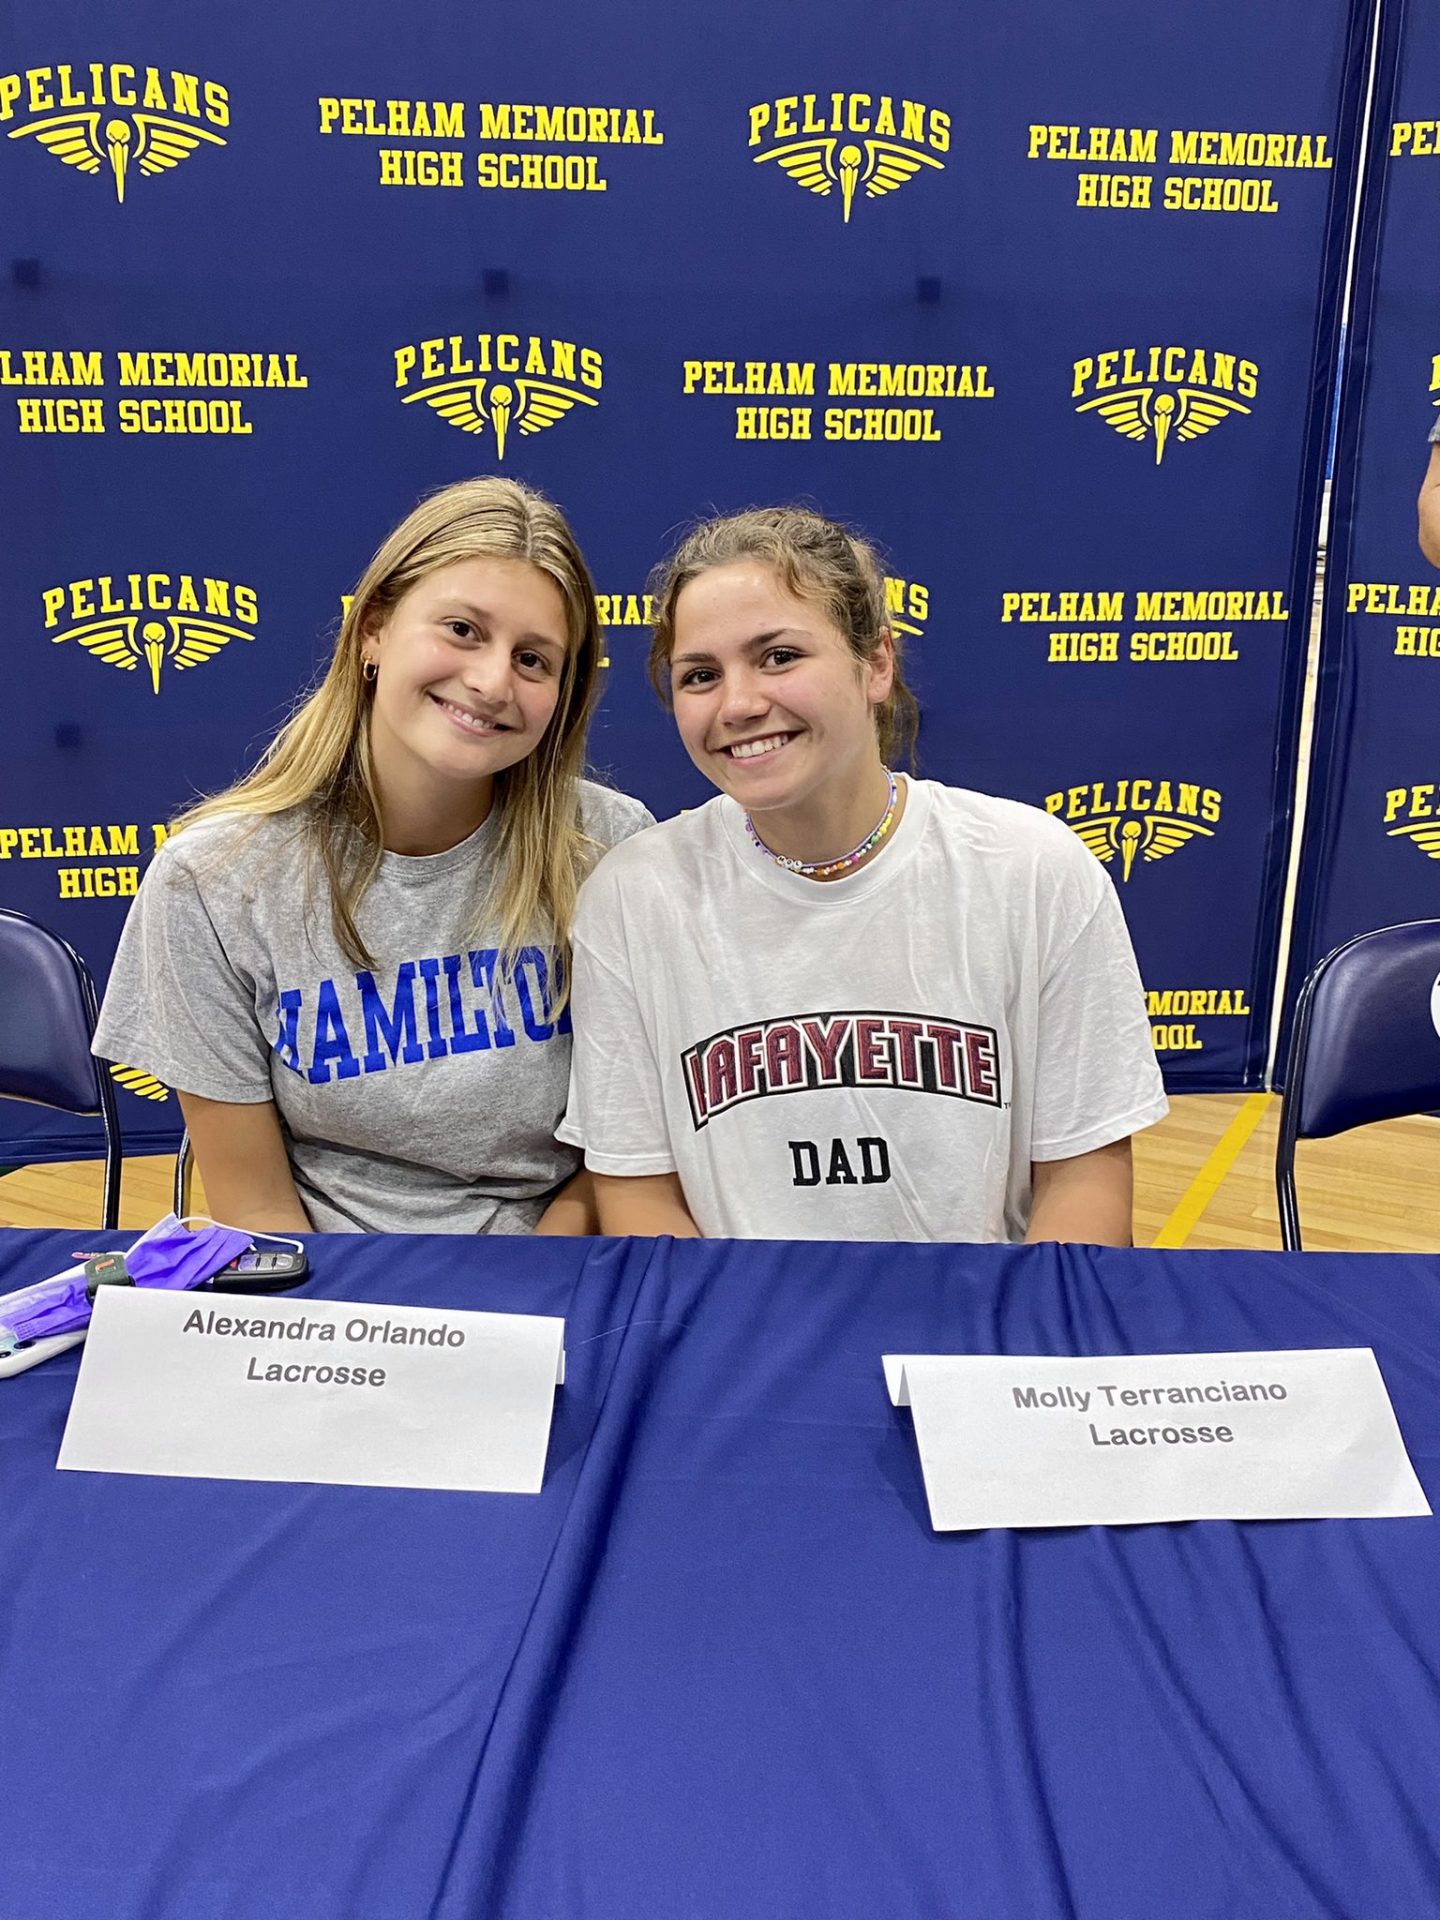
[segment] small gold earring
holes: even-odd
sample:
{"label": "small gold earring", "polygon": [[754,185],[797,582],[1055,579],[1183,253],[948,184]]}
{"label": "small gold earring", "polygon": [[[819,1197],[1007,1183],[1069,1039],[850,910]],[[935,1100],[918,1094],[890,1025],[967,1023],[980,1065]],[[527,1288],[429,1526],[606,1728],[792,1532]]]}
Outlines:
{"label": "small gold earring", "polygon": [[378,662],[368,657],[362,659],[361,668],[363,678],[367,684],[373,684],[378,676]]}

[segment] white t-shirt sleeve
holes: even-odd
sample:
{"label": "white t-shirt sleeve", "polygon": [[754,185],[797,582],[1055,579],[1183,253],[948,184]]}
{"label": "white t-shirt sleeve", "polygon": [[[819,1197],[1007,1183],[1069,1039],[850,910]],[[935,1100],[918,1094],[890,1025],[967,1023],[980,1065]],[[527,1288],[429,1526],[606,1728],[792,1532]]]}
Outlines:
{"label": "white t-shirt sleeve", "polygon": [[623,1178],[656,1175],[677,1171],[665,1111],[661,1072],[652,1036],[641,1016],[614,889],[601,877],[599,890],[593,882],[583,890],[572,940],[571,989],[573,1036],[568,1110],[555,1135],[560,1141],[583,1148],[588,1169]]}
{"label": "white t-shirt sleeve", "polygon": [[1070,1158],[1118,1141],[1162,1118],[1168,1107],[1152,1045],[1141,982],[1118,897],[1108,877],[1097,868],[1085,890],[1095,901],[1078,932],[1054,953],[1041,979],[1031,1142],[1031,1160],[1050,1161]]}

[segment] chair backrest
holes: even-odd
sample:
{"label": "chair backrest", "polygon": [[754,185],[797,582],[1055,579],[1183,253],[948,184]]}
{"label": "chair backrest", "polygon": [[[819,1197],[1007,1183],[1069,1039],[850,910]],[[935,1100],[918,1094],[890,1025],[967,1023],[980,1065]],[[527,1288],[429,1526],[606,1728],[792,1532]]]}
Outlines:
{"label": "chair backrest", "polygon": [[95,989],[86,964],[64,940],[22,913],[0,909],[0,1095],[84,1115],[102,1114],[101,1075],[104,1071],[89,1049],[97,1016]]}
{"label": "chair backrest", "polygon": [[26,914],[0,908],[0,1096],[103,1119],[106,1145],[102,1225],[114,1228],[118,1219],[121,1148],[114,1089],[105,1066],[89,1052],[99,1010],[93,979],[84,961],[65,941]]}
{"label": "chair backrest", "polygon": [[1376,1121],[1440,1109],[1440,919],[1399,924],[1361,935],[1331,952],[1312,971],[1301,991],[1286,1093],[1286,1122],[1293,1139],[1326,1137]]}

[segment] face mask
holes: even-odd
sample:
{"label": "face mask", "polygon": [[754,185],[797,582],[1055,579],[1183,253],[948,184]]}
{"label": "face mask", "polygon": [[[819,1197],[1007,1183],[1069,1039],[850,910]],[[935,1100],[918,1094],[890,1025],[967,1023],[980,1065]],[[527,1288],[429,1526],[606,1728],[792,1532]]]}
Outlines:
{"label": "face mask", "polygon": [[83,1333],[91,1317],[95,1292],[103,1284],[129,1284],[169,1290],[188,1290],[202,1284],[252,1245],[250,1234],[208,1220],[191,1232],[172,1212],[139,1237],[125,1253],[97,1255],[51,1279],[0,1297],[0,1359],[33,1341]]}
{"label": "face mask", "polygon": [[126,1272],[134,1285],[171,1290],[188,1290],[214,1276],[240,1253],[249,1250],[253,1241],[248,1233],[197,1216],[193,1230],[171,1213],[147,1230],[123,1256]]}

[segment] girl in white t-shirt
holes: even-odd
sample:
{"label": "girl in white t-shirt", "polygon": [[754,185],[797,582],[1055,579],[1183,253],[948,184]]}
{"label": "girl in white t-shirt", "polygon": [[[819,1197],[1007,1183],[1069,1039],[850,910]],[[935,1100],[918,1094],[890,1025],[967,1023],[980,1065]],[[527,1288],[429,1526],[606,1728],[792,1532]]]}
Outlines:
{"label": "girl in white t-shirt", "polygon": [[893,773],[912,748],[919,714],[901,673],[877,555],[862,538],[810,511],[768,508],[699,525],[656,577],[652,674],[693,761],[721,791],[707,806],[643,832],[608,854],[582,891],[574,935],[575,1056],[563,1140],[584,1147],[606,1233],[835,1239],[1130,1241],[1130,1135],[1166,1111],[1139,981],[1116,895],[1104,871],[1067,827],[1034,808]]}

